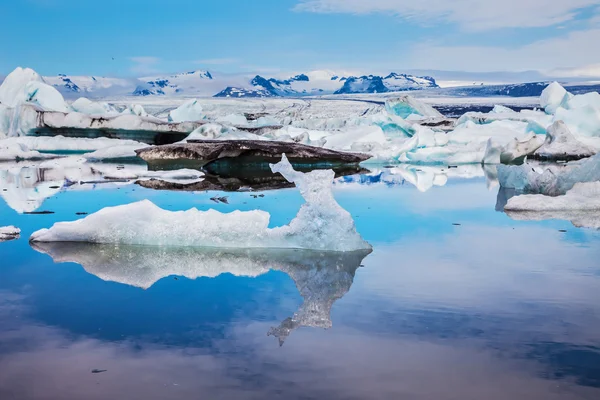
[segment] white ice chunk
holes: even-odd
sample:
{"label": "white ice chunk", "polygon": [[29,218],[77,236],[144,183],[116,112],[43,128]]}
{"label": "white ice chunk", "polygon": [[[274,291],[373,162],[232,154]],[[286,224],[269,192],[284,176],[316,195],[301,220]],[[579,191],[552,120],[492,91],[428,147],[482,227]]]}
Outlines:
{"label": "white ice chunk", "polygon": [[216,122],[228,125],[235,126],[246,126],[248,125],[248,121],[244,115],[238,114],[228,114],[230,115],[223,116],[216,119]]}
{"label": "white ice chunk", "polygon": [[37,105],[46,111],[69,112],[70,110],[68,105],[58,90],[53,87],[42,82],[32,81],[25,85],[24,89],[18,97],[17,95],[17,104],[30,103]]}
{"label": "white ice chunk", "polygon": [[76,112],[91,115],[113,115],[118,113],[117,109],[111,105],[107,103],[103,102],[95,102],[88,99],[83,96],[75,101],[71,104],[71,108]]}
{"label": "white ice chunk", "polygon": [[186,143],[190,140],[225,139],[229,136],[233,136],[234,134],[235,128],[227,127],[219,124],[213,123],[207,123],[195,129],[191,134],[179,143]]}
{"label": "white ice chunk", "polygon": [[7,161],[30,160],[40,160],[58,157],[57,155],[43,154],[38,152],[34,150],[30,150],[26,145],[9,141],[11,139],[0,140],[0,161]]}
{"label": "white ice chunk", "polygon": [[566,160],[571,157],[580,158],[590,157],[596,154],[596,150],[578,141],[570,131],[566,124],[562,121],[556,121],[548,130],[544,144],[534,154],[546,160]]}
{"label": "white ice chunk", "polygon": [[122,114],[131,115],[142,117],[148,117],[148,114],[142,106],[138,104],[130,104],[123,110]]}
{"label": "white ice chunk", "polygon": [[545,168],[536,168],[530,164],[526,164],[519,166],[510,166],[502,165],[498,166],[498,178],[501,186],[505,188],[514,189],[520,193],[526,193],[543,194],[553,196],[565,194],[569,190],[577,183],[582,182],[589,182],[600,181],[600,153],[590,158],[581,161],[568,163],[561,165],[552,165]]}
{"label": "white ice chunk", "polygon": [[0,143],[7,143],[20,144],[26,146],[29,150],[44,151],[51,151],[55,152],[59,151],[82,152],[91,152],[102,149],[118,146],[139,146],[139,149],[148,145],[132,140],[125,140],[106,138],[71,138],[60,136],[45,137],[25,136],[10,138],[0,141]]}
{"label": "white ice chunk", "polygon": [[408,95],[404,95],[396,98],[388,99],[385,104],[386,109],[388,113],[406,119],[412,115],[420,116],[421,117],[444,118],[441,113],[431,106]]}
{"label": "white ice chunk", "polygon": [[22,99],[25,88],[30,82],[37,82],[44,83],[43,78],[31,69],[18,67],[6,77],[0,87],[0,103],[11,108],[16,107]]}
{"label": "white ice chunk", "polygon": [[576,210],[580,211],[587,210],[593,211],[600,210],[600,182],[586,182],[584,183],[577,183],[564,195],[556,197],[551,197],[539,194],[535,195],[522,195],[510,198],[504,210],[513,211],[555,211]]}
{"label": "white ice chunk", "polygon": [[553,82],[543,90],[540,99],[540,103],[541,107],[545,109],[546,113],[550,114],[554,114],[564,101],[567,96],[568,99],[568,92],[557,82]]}
{"label": "white ice chunk", "polygon": [[387,141],[386,137],[381,128],[377,126],[365,126],[363,127],[356,127],[347,129],[341,132],[326,137],[325,148],[340,150],[352,150],[354,144],[361,143],[386,145]]}
{"label": "white ice chunk", "polygon": [[590,104],[587,104],[581,107],[568,109],[566,108],[560,107],[556,110],[555,121],[564,121],[574,135],[585,137],[600,137],[600,108]]}
{"label": "white ice chunk", "polygon": [[16,239],[20,236],[21,231],[20,229],[13,226],[8,226],[4,227],[0,227],[0,242]]}
{"label": "white ice chunk", "polygon": [[542,146],[544,142],[543,136],[530,133],[529,136],[521,140],[515,138],[505,146],[501,150],[500,162],[506,164],[523,162],[524,158],[532,154]]}
{"label": "white ice chunk", "polygon": [[92,161],[111,160],[134,158],[138,157],[135,151],[149,146],[148,144],[133,142],[133,144],[122,144],[109,147],[102,148],[93,152],[82,155],[85,158]]}
{"label": "white ice chunk", "polygon": [[51,228],[38,231],[31,236],[31,241],[44,242],[67,241],[150,245],[201,247],[268,248],[291,248],[340,251],[370,249],[370,245],[364,241],[356,231],[352,216],[337,204],[331,190],[334,174],[331,170],[303,173],[295,171],[284,155],[281,162],[272,166],[272,171],[281,173],[288,180],[295,183],[306,201],[293,221],[288,225],[272,229],[268,228],[270,215],[263,211],[236,212],[224,214],[214,210],[200,211],[196,209],[180,212],[173,212],[161,209],[147,200],[123,206],[106,208],[79,221],[57,223]]}
{"label": "white ice chunk", "polygon": [[197,99],[192,99],[187,101],[177,108],[171,111],[168,118],[169,122],[188,122],[199,121],[204,118],[203,109]]}

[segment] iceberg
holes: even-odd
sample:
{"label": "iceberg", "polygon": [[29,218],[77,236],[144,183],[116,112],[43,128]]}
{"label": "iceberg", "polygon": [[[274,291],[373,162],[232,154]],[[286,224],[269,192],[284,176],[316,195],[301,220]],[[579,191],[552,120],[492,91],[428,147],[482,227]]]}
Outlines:
{"label": "iceberg", "polygon": [[136,151],[150,146],[146,144],[133,142],[131,145],[126,143],[109,147],[102,148],[90,153],[84,154],[83,157],[91,161],[107,161],[114,160],[137,159],[137,155]]}
{"label": "iceberg", "polygon": [[411,116],[415,116],[421,118],[434,118],[443,119],[445,118],[441,113],[431,106],[408,95],[404,95],[386,100],[385,107],[388,113],[402,118],[403,119],[407,119]]}
{"label": "iceberg", "polygon": [[500,159],[500,163],[505,164],[511,164],[513,163],[518,164],[524,162],[526,157],[534,153],[544,145],[544,138],[532,132],[529,136],[521,140],[515,138],[501,149]]}
{"label": "iceberg", "polygon": [[140,117],[148,117],[149,115],[141,105],[137,104],[129,104],[122,112],[122,114],[128,115],[132,115]]}
{"label": "iceberg", "polygon": [[31,237],[31,242],[59,242],[63,241],[141,245],[196,247],[253,248],[288,248],[335,251],[352,251],[372,248],[357,232],[351,215],[336,203],[331,188],[335,173],[330,170],[320,170],[304,173],[295,171],[284,154],[280,163],[271,166],[272,172],[281,174],[289,181],[295,183],[306,202],[289,225],[276,228],[268,228],[270,215],[264,211],[234,212],[226,214],[213,210],[200,211],[196,209],[180,212],[163,210],[147,200],[127,205],[107,208],[78,221],[57,223],[53,227],[35,232]]}
{"label": "iceberg", "polygon": [[170,111],[168,118],[169,122],[190,122],[199,121],[204,118],[203,109],[197,99],[192,99],[187,101],[180,106],[174,110]]}
{"label": "iceberg", "polygon": [[0,140],[0,161],[8,161],[31,160],[40,160],[54,158],[59,156],[48,154],[43,154],[39,152],[34,150],[30,150],[25,144],[19,143],[9,142],[6,140]]}
{"label": "iceberg", "polygon": [[20,229],[13,226],[8,226],[4,227],[0,227],[0,242],[10,241],[11,240],[18,239],[20,235],[21,231]]}
{"label": "iceberg", "polygon": [[554,114],[557,110],[569,96],[568,92],[557,82],[553,82],[544,89],[541,95],[540,99],[540,103],[541,107],[545,109],[546,113],[550,114]]}
{"label": "iceberg", "polygon": [[514,197],[508,200],[505,210],[510,211],[569,211],[573,210],[580,211],[600,211],[600,182],[584,182],[582,183],[577,183],[564,195],[553,197],[538,194],[522,195]]}
{"label": "iceberg", "polygon": [[570,131],[566,124],[562,121],[556,121],[548,130],[544,144],[533,153],[535,158],[545,161],[566,161],[575,160],[592,156],[596,154],[596,150],[578,141]]}
{"label": "iceberg", "polygon": [[34,104],[46,111],[67,112],[71,111],[60,92],[53,87],[42,82],[33,81],[25,85],[22,93],[17,98],[17,108],[19,104],[29,103]]}
{"label": "iceberg", "polygon": [[529,164],[517,166],[498,165],[498,177],[501,187],[509,189],[514,189],[517,193],[534,194],[541,194],[549,196],[558,196],[563,195],[568,191],[573,188],[576,183],[583,182],[591,182],[600,181],[600,153],[595,156],[579,161],[556,165],[551,165],[544,168]]}
{"label": "iceberg", "polygon": [[86,153],[118,146],[139,146],[139,149],[148,145],[131,140],[125,140],[106,138],[72,138],[59,135],[50,137],[42,136],[38,137],[34,136],[11,137],[6,139],[0,140],[0,144],[17,144],[25,146],[29,149],[42,152],[59,152],[82,153]]}
{"label": "iceberg", "polygon": [[117,109],[111,105],[107,103],[103,102],[95,102],[83,97],[82,97],[74,101],[71,105],[71,109],[76,112],[84,114],[93,115],[114,115],[119,113]]}
{"label": "iceberg", "polygon": [[18,67],[6,77],[0,86],[0,103],[10,108],[16,107],[23,98],[23,93],[27,85],[32,82],[44,83],[43,78],[32,69]]}

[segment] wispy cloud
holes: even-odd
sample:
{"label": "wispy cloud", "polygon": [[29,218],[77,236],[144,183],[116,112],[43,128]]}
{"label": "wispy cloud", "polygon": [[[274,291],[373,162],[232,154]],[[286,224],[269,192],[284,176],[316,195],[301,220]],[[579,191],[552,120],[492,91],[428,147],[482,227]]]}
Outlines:
{"label": "wispy cloud", "polygon": [[600,0],[581,0],[559,1],[537,0],[514,0],[494,1],[472,0],[423,0],[419,1],[407,0],[300,0],[294,9],[297,11],[323,13],[345,13],[358,14],[381,13],[391,14],[422,23],[430,23],[434,20],[456,24],[465,30],[478,31],[491,30],[501,28],[521,28],[554,26],[575,19],[580,11],[585,8],[600,5]]}
{"label": "wispy cloud", "polygon": [[[595,48],[600,38],[600,29],[586,30],[571,32],[561,37],[541,40],[521,46],[509,48],[490,46],[451,46],[434,43],[425,43],[416,45],[408,54],[413,68],[426,68],[431,65],[436,65],[438,69],[449,70],[490,71],[518,71],[535,70],[547,73],[558,69],[572,70],[579,66],[592,65],[598,64],[598,57],[595,52],[588,50]],[[595,74],[591,68],[585,74],[581,70],[579,75],[586,75]],[[469,60],[467,65],[465,60]]]}
{"label": "wispy cloud", "polygon": [[129,60],[135,64],[129,69],[134,73],[139,74],[150,74],[154,73],[159,72],[156,66],[160,61],[160,58],[151,56],[138,56],[136,57],[130,57]]}
{"label": "wispy cloud", "polygon": [[235,58],[214,58],[212,59],[207,59],[197,60],[193,63],[203,65],[224,65],[235,64],[239,62],[239,59]]}

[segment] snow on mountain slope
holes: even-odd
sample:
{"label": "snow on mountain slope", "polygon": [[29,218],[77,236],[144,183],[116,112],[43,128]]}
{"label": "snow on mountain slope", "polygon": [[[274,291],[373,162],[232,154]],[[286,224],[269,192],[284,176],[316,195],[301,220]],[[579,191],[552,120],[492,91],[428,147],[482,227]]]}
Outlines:
{"label": "snow on mountain slope", "polygon": [[344,76],[327,71],[314,71],[307,74],[299,74],[288,79],[267,78],[257,75],[251,80],[248,87],[228,88],[229,92],[223,90],[214,97],[231,97],[230,90],[234,89],[238,97],[257,97],[256,92],[260,93],[262,97],[318,95],[331,94],[376,93],[415,90],[419,90],[427,88],[437,88],[438,86],[432,77],[420,77],[409,75],[392,73],[385,77],[371,75],[358,77],[352,76]]}
{"label": "snow on mountain slope", "polygon": [[169,76],[151,77],[140,78],[141,83],[132,94],[141,96],[154,95],[194,94],[198,94],[205,89],[207,81],[213,80],[213,76],[207,71],[200,70],[177,74]]}
{"label": "snow on mountain slope", "polygon": [[69,76],[62,73],[57,76],[48,76],[43,78],[49,85],[53,86],[66,97],[76,97],[80,96],[93,97],[100,97],[106,95],[121,95],[130,94],[136,87],[136,79],[128,79],[88,76]]}

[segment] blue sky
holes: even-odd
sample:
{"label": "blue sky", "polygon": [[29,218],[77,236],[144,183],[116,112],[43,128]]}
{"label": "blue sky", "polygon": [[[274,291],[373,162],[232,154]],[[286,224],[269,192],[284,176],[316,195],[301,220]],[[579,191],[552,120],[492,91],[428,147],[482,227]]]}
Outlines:
{"label": "blue sky", "polygon": [[203,0],[127,0],[18,0],[5,2],[0,7],[3,22],[0,27],[0,74],[6,74],[17,66],[28,66],[45,75],[61,73],[115,76],[134,76],[181,71],[201,68],[230,73],[249,72],[273,73],[314,69],[340,69],[367,72],[380,72],[417,70],[496,71],[522,71],[533,70],[556,76],[600,76],[600,54],[595,50],[600,39],[600,0],[506,0],[502,2],[475,0],[368,0]]}

